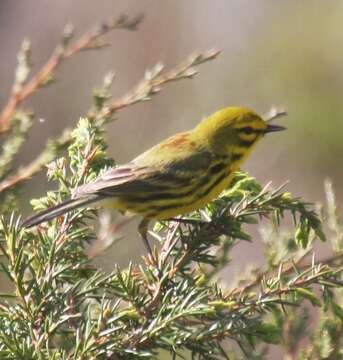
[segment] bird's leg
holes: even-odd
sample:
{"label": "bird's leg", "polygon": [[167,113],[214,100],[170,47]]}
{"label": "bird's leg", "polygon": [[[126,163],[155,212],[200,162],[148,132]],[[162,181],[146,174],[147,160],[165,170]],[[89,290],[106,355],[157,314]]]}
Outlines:
{"label": "bird's leg", "polygon": [[150,244],[149,243],[147,236],[148,229],[149,219],[145,218],[144,217],[138,226],[138,230],[140,235],[147,250],[149,254],[149,257],[155,262]]}

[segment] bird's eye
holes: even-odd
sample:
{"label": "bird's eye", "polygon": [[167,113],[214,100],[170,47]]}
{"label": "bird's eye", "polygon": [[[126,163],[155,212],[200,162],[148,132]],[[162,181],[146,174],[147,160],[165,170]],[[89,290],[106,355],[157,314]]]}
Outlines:
{"label": "bird's eye", "polygon": [[244,133],[249,135],[250,134],[254,133],[256,131],[251,127],[246,127],[239,129]]}

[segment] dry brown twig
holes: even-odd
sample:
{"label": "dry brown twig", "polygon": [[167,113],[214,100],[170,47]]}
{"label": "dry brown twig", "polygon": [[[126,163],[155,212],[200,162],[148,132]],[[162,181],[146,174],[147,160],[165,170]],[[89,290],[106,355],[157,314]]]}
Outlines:
{"label": "dry brown twig", "polygon": [[[220,51],[216,50],[211,50],[201,53],[197,53],[190,56],[187,61],[171,70],[163,73],[163,65],[158,65],[152,70],[147,72],[144,79],[125,95],[114,101],[107,106],[105,106],[103,111],[97,114],[90,112],[86,116],[92,119],[107,118],[112,118],[117,111],[140,102],[150,100],[151,96],[159,92],[162,86],[168,83],[183,79],[192,78],[198,73],[195,67],[213,59],[219,55]],[[0,193],[13,187],[19,183],[28,179],[41,170],[46,163],[54,159],[50,157],[46,162],[42,162],[42,155],[40,155],[28,165],[18,170],[14,175],[0,183]],[[63,141],[65,145],[71,140],[65,137]],[[82,48],[79,44],[78,49]]]}
{"label": "dry brown twig", "polygon": [[105,211],[105,212],[100,213],[99,219],[100,227],[97,238],[91,245],[88,249],[87,252],[88,257],[92,259],[102,254],[119,241],[123,239],[123,237],[120,233],[120,229],[135,219],[136,215],[130,214],[124,215],[122,219],[113,223],[109,212]]}
{"label": "dry brown twig", "polygon": [[[163,72],[164,67],[163,64],[159,63],[152,69],[146,71],[144,79],[140,81],[137,85],[126,94],[118,99],[115,100],[101,112],[100,117],[110,117],[119,110],[137,103],[150,100],[152,96],[160,92],[161,90],[161,86],[171,82],[183,79],[192,78],[198,73],[196,67],[208,61],[215,59],[220,54],[220,50],[212,49],[204,52],[197,52],[193,54],[183,63],[169,71]],[[95,117],[95,113],[91,112],[87,115],[91,118]]]}
{"label": "dry brown twig", "polygon": [[49,142],[44,150],[31,162],[25,166],[20,168],[13,174],[9,176],[0,182],[0,194],[14,187],[18,184],[30,178],[41,170],[44,166],[53,161],[56,156],[58,149],[63,148],[69,144],[71,140],[69,132],[64,132],[58,139],[54,141],[54,150],[51,149],[51,143]]}
{"label": "dry brown twig", "polygon": [[39,89],[47,84],[50,80],[55,70],[66,60],[78,53],[82,51],[99,48],[104,46],[104,43],[100,43],[99,39],[110,31],[117,29],[135,30],[142,20],[142,16],[140,15],[131,19],[126,16],[121,16],[117,19],[106,22],[94,30],[82,36],[74,42],[70,44],[73,33],[71,26],[67,27],[60,45],[55,50],[50,58],[32,78],[27,82],[18,87],[14,84],[12,92],[8,101],[1,112],[0,117],[0,134],[4,133],[10,129],[11,118],[12,118],[19,105]]}

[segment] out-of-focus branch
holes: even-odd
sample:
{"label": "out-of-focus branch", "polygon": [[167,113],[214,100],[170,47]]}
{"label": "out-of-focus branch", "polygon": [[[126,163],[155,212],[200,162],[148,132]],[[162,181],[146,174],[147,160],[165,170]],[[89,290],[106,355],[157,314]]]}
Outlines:
{"label": "out-of-focus branch", "polygon": [[[98,119],[111,118],[115,112],[119,110],[140,102],[150,100],[151,96],[159,92],[162,86],[168,83],[179,80],[194,77],[197,73],[196,66],[213,59],[221,52],[217,50],[210,50],[205,52],[192,55],[186,62],[164,73],[163,68],[160,64],[152,70],[146,72],[145,79],[125,95],[109,104],[104,106],[100,113],[96,113],[92,111],[86,115],[91,119]],[[35,159],[31,163],[20,169],[12,176],[0,183],[0,193],[13,187],[19,183],[28,179],[41,170],[44,165],[53,160],[56,156],[56,151],[52,151],[48,144],[46,150]],[[61,138],[56,141],[59,149],[69,143],[71,134],[65,133]]]}
{"label": "out-of-focus branch", "polygon": [[21,112],[17,111],[15,116],[12,121],[12,130],[8,137],[3,141],[0,156],[0,181],[6,178],[12,169],[13,163],[14,158],[19,151],[21,147],[24,143],[31,128],[32,124],[32,114],[25,112]]}
{"label": "out-of-focus branch", "polygon": [[264,113],[264,118],[265,118],[267,122],[269,122],[277,118],[282,117],[287,115],[287,112],[285,108],[276,106],[272,106],[270,110],[265,114]]}
{"label": "out-of-focus branch", "polygon": [[88,113],[88,118],[93,118],[97,116],[108,118],[112,116],[116,112],[121,109],[125,108],[136,103],[150,100],[152,96],[160,92],[162,86],[168,83],[183,79],[192,78],[198,73],[196,67],[215,58],[220,54],[220,50],[210,50],[200,53],[194,53],[183,63],[171,70],[163,73],[164,66],[161,63],[157,64],[153,69],[146,71],[145,78],[138,83],[133,89],[123,96],[115,100],[107,106],[103,108],[102,112],[100,114],[96,114],[92,111]]}
{"label": "out-of-focus branch", "polygon": [[18,169],[16,173],[8,177],[4,180],[0,182],[0,194],[5,191],[9,189],[30,178],[37,173],[47,164],[52,161],[57,157],[59,152],[63,149],[69,144],[71,140],[70,131],[66,130],[57,140],[51,141],[48,142],[45,149],[39,156],[27,165],[23,167]]}
{"label": "out-of-focus branch", "polygon": [[[250,291],[259,286],[262,280],[270,277],[274,277],[277,275],[280,277],[289,275],[293,272],[295,268],[299,271],[302,271],[306,269],[311,267],[312,263],[308,262],[304,262],[305,257],[301,257],[298,262],[286,264],[279,268],[278,273],[271,273],[270,270],[262,270],[255,274],[254,278],[245,283],[243,286],[235,288],[229,292],[231,297],[237,295]],[[329,266],[338,265],[343,266],[343,253],[340,252],[327,257],[322,259],[317,262],[316,266],[321,265],[331,265]]]}
{"label": "out-of-focus branch", "polygon": [[99,39],[108,32],[115,29],[120,29],[135,30],[143,18],[141,15],[131,19],[125,16],[121,16],[114,20],[109,21],[70,44],[72,36],[72,31],[70,27],[68,29],[64,34],[62,42],[55,50],[50,58],[32,78],[31,80],[22,84],[18,87],[16,83],[14,84],[11,96],[1,112],[0,117],[0,133],[3,133],[9,130],[10,126],[10,121],[18,106],[36,91],[49,83],[52,78],[53,73],[60,64],[65,60],[70,58],[81,51],[99,48],[105,45],[103,42],[99,42]]}

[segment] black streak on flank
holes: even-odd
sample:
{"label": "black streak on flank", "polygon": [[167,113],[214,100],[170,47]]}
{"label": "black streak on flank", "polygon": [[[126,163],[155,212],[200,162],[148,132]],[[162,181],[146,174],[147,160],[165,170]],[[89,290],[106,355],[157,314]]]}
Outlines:
{"label": "black streak on flank", "polygon": [[[193,186],[200,187],[205,185],[210,179],[207,173],[199,181],[198,183],[193,185],[189,190],[177,192],[173,191],[175,188],[170,189],[166,186],[165,191],[158,191],[158,189],[154,190],[156,191],[147,192],[144,194],[133,194],[126,196],[126,200],[130,202],[135,202],[139,201],[144,202],[149,202],[170,199],[168,200],[181,199],[190,196],[195,193],[196,188]],[[166,209],[176,207],[178,206],[172,205]],[[156,206],[159,210],[164,208]],[[151,207],[154,208],[154,206]]]}
{"label": "black streak on flank", "polygon": [[204,197],[208,195],[211,191],[213,189],[222,181],[229,175],[228,173],[224,172],[209,186],[209,188],[204,191],[201,195],[203,195],[200,197]]}
{"label": "black streak on flank", "polygon": [[[165,188],[160,190],[161,189],[155,189],[155,191],[148,191],[144,194],[134,194],[126,196],[127,200],[135,202],[140,201],[144,202],[147,201],[172,200],[177,199],[184,198],[196,193],[196,187],[200,188],[210,181],[212,176],[221,173],[228,165],[222,162],[221,162],[209,168],[209,173],[204,174],[203,178],[200,178],[198,183],[194,184],[189,190],[177,192],[173,191],[173,188],[169,189],[167,184],[165,184]],[[164,210],[164,208],[159,207],[159,210]],[[176,206],[172,205],[171,208]]]}
{"label": "black streak on flank", "polygon": [[228,166],[224,163],[219,163],[215,165],[210,168],[210,174],[213,175],[218,173],[225,169],[226,166]]}
{"label": "black streak on flank", "polygon": [[247,148],[249,147],[255,142],[256,138],[252,139],[254,140],[242,140],[242,138],[239,142],[239,146]]}
{"label": "black streak on flank", "polygon": [[244,155],[245,154],[237,153],[233,153],[231,156],[231,158],[232,162],[239,161]]}
{"label": "black streak on flank", "polygon": [[[176,203],[165,205],[157,206],[159,205],[153,206],[151,206],[151,210],[152,210],[148,216],[153,217],[160,212],[166,210],[179,208],[190,205],[196,200],[192,198],[192,201],[188,201],[177,203]],[[226,173],[228,172],[224,172],[220,175],[219,175],[217,179],[204,191],[197,196],[197,199],[207,196],[211,191],[213,189],[230,174]]]}

